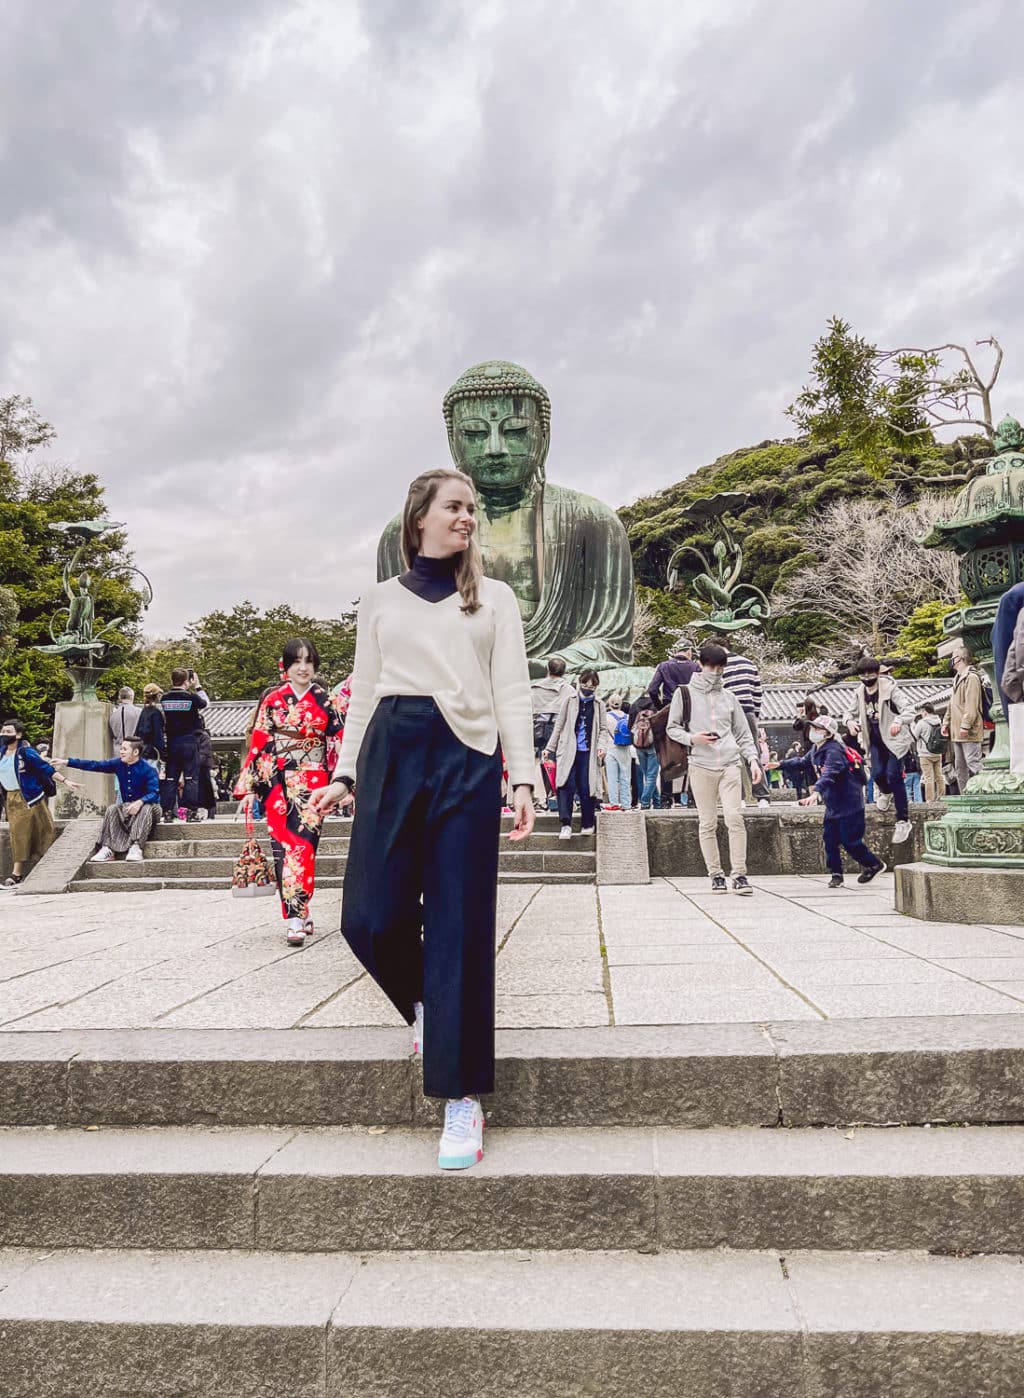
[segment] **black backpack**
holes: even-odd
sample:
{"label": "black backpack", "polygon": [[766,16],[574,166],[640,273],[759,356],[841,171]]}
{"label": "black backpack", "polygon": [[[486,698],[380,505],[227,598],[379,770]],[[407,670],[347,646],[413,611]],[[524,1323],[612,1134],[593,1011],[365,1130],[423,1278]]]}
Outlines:
{"label": "black backpack", "polygon": [[929,754],[938,755],[945,752],[947,744],[947,739],[942,733],[941,723],[929,723],[928,730],[924,740],[926,750]]}
{"label": "black backpack", "polygon": [[535,749],[542,750],[546,749],[552,735],[556,719],[556,714],[549,712],[544,712],[533,715],[533,733]]}

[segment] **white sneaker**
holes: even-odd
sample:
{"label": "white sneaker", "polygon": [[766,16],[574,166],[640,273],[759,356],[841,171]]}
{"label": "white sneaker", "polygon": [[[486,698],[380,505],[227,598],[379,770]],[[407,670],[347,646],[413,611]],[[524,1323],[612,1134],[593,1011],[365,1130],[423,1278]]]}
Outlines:
{"label": "white sneaker", "polygon": [[879,811],[884,812],[889,809],[892,803],[892,796],[888,793],[878,792],[876,795],[876,804]]}
{"label": "white sneaker", "polygon": [[904,843],[911,836],[913,827],[909,820],[901,820],[896,822],[892,838],[894,844]]}
{"label": "white sneaker", "polygon": [[424,1008],[422,1002],[415,1002],[414,1007],[413,1040],[413,1057],[422,1057],[424,1037]]}
{"label": "white sneaker", "polygon": [[127,861],[131,861],[135,862],[144,860],[144,855],[142,849],[137,843],[133,843],[128,850],[126,857]]}
{"label": "white sneaker", "polygon": [[572,836],[572,827],[569,825],[563,825],[560,830],[558,839],[563,840],[569,840]]}
{"label": "white sneaker", "polygon": [[115,856],[112,850],[105,846],[101,846],[97,853],[91,857],[91,862],[108,862],[113,860]]}
{"label": "white sneaker", "polygon": [[765,798],[760,798],[757,803],[759,808],[770,808],[772,803],[769,799]]}
{"label": "white sneaker", "polygon": [[588,827],[582,828],[580,832],[582,836],[592,835],[595,834],[595,826]]}
{"label": "white sneaker", "polygon": [[438,1164],[441,1169],[465,1169],[483,1160],[483,1140],[484,1118],[479,1098],[471,1096],[458,1099],[449,1099],[446,1106],[445,1123],[439,1147]]}
{"label": "white sneaker", "polygon": [[305,925],[303,919],[298,917],[288,918],[285,924],[286,928],[286,941],[289,946],[304,946],[306,940]]}

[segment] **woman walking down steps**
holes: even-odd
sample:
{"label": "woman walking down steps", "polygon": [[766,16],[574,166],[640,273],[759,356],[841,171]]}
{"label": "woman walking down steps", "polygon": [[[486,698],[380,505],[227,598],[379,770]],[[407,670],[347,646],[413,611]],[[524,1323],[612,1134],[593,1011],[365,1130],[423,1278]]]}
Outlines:
{"label": "woman walking down steps", "polygon": [[327,742],[342,730],[342,717],[325,689],[314,680],[320,657],[314,644],[298,637],[285,643],[279,664],[281,683],[263,695],[251,733],[249,748],[234,793],[248,810],[258,798],[265,809],[288,945],[303,945],[315,928],[308,909],[315,887],[315,864],[324,811],[310,798],[328,784]]}
{"label": "woman walking down steps", "polygon": [[476,532],[476,498],[471,478],[453,469],[426,472],[411,483],[402,518],[402,555],[408,571],[369,590],[360,606],[350,708],[332,785],[314,794],[310,803],[321,812],[355,789],[358,795],[343,894],[342,933],[361,962],[414,1030],[414,1053],[422,1054],[425,1095],[447,1099],[438,1162],[442,1169],[466,1168],[483,1157],[483,1115],[478,1096],[494,1088],[495,932],[503,750],[515,807],[512,840],[529,837],[534,825],[532,706],[521,616],[514,592],[503,582],[484,577]]}

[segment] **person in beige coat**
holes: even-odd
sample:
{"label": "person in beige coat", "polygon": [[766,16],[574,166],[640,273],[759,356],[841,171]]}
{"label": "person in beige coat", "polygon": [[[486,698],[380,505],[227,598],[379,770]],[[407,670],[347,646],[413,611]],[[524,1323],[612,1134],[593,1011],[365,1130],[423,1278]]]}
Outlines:
{"label": "person in beige coat", "polygon": [[557,714],[553,731],[543,755],[548,759],[553,755],[556,763],[556,785],[561,827],[559,839],[571,838],[574,800],[578,795],[581,809],[581,834],[594,834],[598,794],[601,789],[601,764],[609,738],[606,731],[607,713],[603,701],[597,697],[598,675],[594,670],[585,670],[580,673],[578,685],[563,696]]}
{"label": "person in beige coat", "polygon": [[956,676],[954,683],[943,733],[952,739],[954,762],[959,791],[962,796],[968,781],[980,770],[983,759],[983,742],[985,735],[983,712],[984,691],[981,676],[974,663],[973,653],[962,645],[951,657]]}

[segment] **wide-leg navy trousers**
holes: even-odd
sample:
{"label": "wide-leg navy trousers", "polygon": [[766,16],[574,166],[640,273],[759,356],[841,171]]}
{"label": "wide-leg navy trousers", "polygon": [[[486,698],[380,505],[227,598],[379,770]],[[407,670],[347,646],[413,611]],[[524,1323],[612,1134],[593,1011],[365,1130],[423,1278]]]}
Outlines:
{"label": "wide-leg navy trousers", "polygon": [[502,770],[500,747],[488,756],[465,746],[455,735],[430,697],[389,697],[380,701],[364,735],[356,771],[357,800],[345,877],[341,931],[357,957],[406,1020],[413,1023],[415,1001],[424,1004],[424,1093],[447,1099],[488,1092],[494,1089],[495,937]]}

